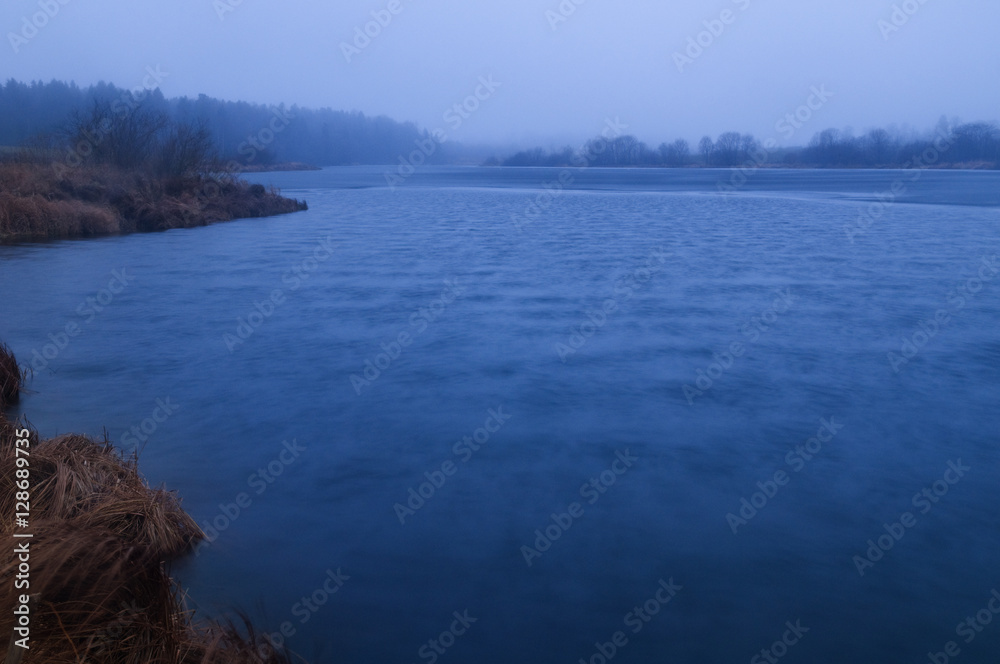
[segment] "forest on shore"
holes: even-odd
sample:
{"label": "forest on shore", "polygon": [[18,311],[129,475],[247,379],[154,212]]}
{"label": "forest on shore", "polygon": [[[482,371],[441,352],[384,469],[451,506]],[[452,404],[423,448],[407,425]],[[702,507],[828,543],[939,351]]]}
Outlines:
{"label": "forest on shore", "polygon": [[[1,116],[8,132],[17,120],[30,138],[0,153],[0,241],[99,235],[189,227],[238,218],[270,216],[307,209],[305,202],[282,197],[277,190],[240,179],[240,167],[221,160],[215,138],[203,123],[180,120],[163,110],[154,99],[139,99],[129,93],[116,98],[93,97],[87,106],[67,112],[66,116],[37,116],[26,99],[22,108],[6,96]],[[55,129],[31,133],[50,122]],[[38,94],[59,88],[37,87]]]}
{"label": "forest on shore", "polygon": [[[400,123],[385,117],[370,117],[358,112],[338,111],[326,108],[316,110],[284,105],[265,105],[219,100],[203,94],[195,98],[165,98],[151,75],[149,88],[124,89],[105,82],[84,88],[60,81],[23,83],[12,79],[0,86],[0,146],[64,147],[66,134],[72,134],[76,118],[90,114],[95,105],[109,109],[113,120],[130,117],[137,109],[157,114],[173,123],[203,130],[219,160],[231,170],[256,171],[291,162],[320,166],[385,164],[396,163],[400,155],[409,154],[417,142],[430,136],[411,123]],[[441,144],[427,159],[428,163],[453,163],[462,158],[460,149],[449,144]]]}
{"label": "forest on shore", "polygon": [[74,122],[97,106],[109,109],[113,118],[128,117],[137,109],[162,116],[172,123],[201,130],[218,160],[231,172],[346,165],[396,165],[420,147],[422,163],[430,165],[482,164],[490,166],[699,167],[882,168],[934,167],[939,168],[997,168],[1000,163],[1000,126],[991,122],[966,122],[942,117],[934,128],[924,132],[894,127],[870,129],[856,135],[851,129],[823,129],[802,147],[779,147],[775,138],[761,140],[749,134],[729,130],[714,138],[705,135],[695,146],[682,138],[652,146],[631,135],[603,135],[580,146],[549,150],[539,147],[503,156],[503,149],[478,146],[465,146],[410,123],[356,112],[220,100],[204,95],[166,99],[156,85],[160,77],[152,70],[148,86],[127,90],[104,82],[84,88],[60,81],[26,83],[10,80],[0,87],[0,146],[30,146],[43,149],[65,148],[67,134],[73,135]]}
{"label": "forest on shore", "polygon": [[996,124],[984,122],[963,123],[943,118],[935,129],[924,134],[877,128],[858,136],[849,131],[828,128],[813,136],[807,146],[799,148],[779,147],[774,139],[760,140],[749,134],[726,132],[715,138],[703,137],[695,149],[684,139],[661,144],[654,149],[632,135],[600,136],[589,141],[579,150],[567,147],[549,152],[541,147],[519,152],[504,159],[493,158],[487,163],[494,166],[601,167],[705,167],[731,168],[769,166],[795,168],[1000,168],[1000,129]]}

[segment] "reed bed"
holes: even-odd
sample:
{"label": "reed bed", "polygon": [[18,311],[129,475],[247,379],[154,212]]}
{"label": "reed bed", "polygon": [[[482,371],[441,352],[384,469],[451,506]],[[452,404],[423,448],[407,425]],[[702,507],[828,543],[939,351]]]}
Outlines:
{"label": "reed bed", "polygon": [[15,240],[88,236],[194,227],[233,219],[278,215],[307,209],[306,202],[282,197],[276,189],[251,184],[236,177],[225,175],[218,178],[196,175],[184,177],[162,178],[139,171],[126,171],[106,165],[89,165],[58,171],[48,164],[27,162],[0,162],[0,240],[11,241]]}
{"label": "reed bed", "polygon": [[[6,552],[0,560],[0,644],[14,632],[13,607],[18,606],[20,593],[36,596],[31,619],[30,649],[19,653],[24,664],[290,664],[290,654],[277,651],[247,622],[196,621],[168,572],[169,562],[184,554],[205,536],[172,491],[150,488],[139,472],[136,454],[124,454],[108,442],[69,434],[42,441],[25,420],[9,421],[0,409],[0,535]],[[15,538],[13,517],[17,509],[17,434],[30,440],[30,540]],[[30,589],[16,589],[14,582],[22,560],[11,551],[30,541]]]}

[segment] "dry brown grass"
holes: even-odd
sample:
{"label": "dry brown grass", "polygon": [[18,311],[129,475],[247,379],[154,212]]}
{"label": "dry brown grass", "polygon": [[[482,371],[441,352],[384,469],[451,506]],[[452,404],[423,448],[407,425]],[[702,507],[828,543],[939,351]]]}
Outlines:
{"label": "dry brown grass", "polygon": [[9,347],[4,343],[0,342],[0,412],[9,405],[18,403],[22,386],[27,376],[27,370],[22,370]]}
{"label": "dry brown grass", "polygon": [[197,226],[240,218],[268,216],[307,209],[305,203],[282,197],[276,190],[265,190],[241,180],[226,177],[214,180],[199,176],[183,178],[163,179],[139,171],[125,171],[102,165],[86,165],[75,168],[55,168],[52,164],[27,162],[0,163],[0,240],[86,236],[141,231],[151,231]]}
{"label": "dry brown grass", "polygon": [[[150,488],[139,473],[135,456],[124,455],[107,442],[71,434],[43,441],[23,422],[10,423],[0,412],[0,515],[0,537],[7,552],[26,541],[30,541],[30,590],[17,590],[13,584],[20,560],[9,552],[0,558],[0,607],[0,640],[12,633],[14,616],[9,609],[19,605],[19,592],[39,595],[31,620],[30,650],[25,653],[24,664],[277,664],[291,661],[287,655],[274,652],[247,622],[242,628],[230,623],[196,623],[166,569],[169,561],[183,554],[204,535],[171,491]],[[15,539],[12,517],[16,510],[16,432],[30,432],[31,540]]]}

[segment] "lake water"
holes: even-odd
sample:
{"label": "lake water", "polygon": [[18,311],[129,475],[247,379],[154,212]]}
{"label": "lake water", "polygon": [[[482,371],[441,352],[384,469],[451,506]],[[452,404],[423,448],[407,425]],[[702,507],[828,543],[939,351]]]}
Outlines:
{"label": "lake water", "polygon": [[1000,172],[759,171],[742,183],[729,171],[428,168],[391,190],[377,167],[254,175],[311,204],[308,213],[161,233],[0,247],[1,337],[37,371],[21,407],[43,434],[106,431],[119,445],[142,445],[141,466],[151,483],[177,489],[186,508],[218,537],[175,568],[195,607],[208,614],[241,607],[266,631],[292,633],[291,647],[314,662],[554,663],[771,661],[830,663],[926,662],[953,640],[963,662],[986,662],[1000,650],[1000,619],[990,611],[991,592],[1000,588],[998,505],[1000,402]]}

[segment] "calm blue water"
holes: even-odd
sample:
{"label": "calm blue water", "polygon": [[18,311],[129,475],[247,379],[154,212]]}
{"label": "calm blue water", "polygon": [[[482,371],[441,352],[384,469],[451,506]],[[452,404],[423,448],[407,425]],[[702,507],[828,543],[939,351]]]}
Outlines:
{"label": "calm blue water", "polygon": [[[614,650],[613,662],[745,662],[784,637],[769,656],[792,662],[922,662],[954,640],[962,662],[986,662],[1000,650],[1000,620],[988,610],[992,589],[1000,589],[997,486],[1000,475],[1000,274],[988,262],[1000,253],[1000,173],[760,171],[733,195],[717,193],[729,171],[571,170],[572,184],[546,195],[559,169],[427,169],[390,191],[379,168],[256,175],[311,203],[307,213],[154,234],[0,247],[0,282],[5,293],[0,333],[24,363],[41,354],[24,410],[44,435],[77,430],[142,446],[141,467],[151,481],[177,490],[196,519],[219,530],[217,539],[176,569],[195,607],[208,614],[242,607],[267,631],[287,630],[293,649],[316,662],[599,662]],[[890,206],[869,207],[895,183],[905,183]],[[533,200],[540,203],[530,222],[515,226]],[[955,630],[978,611],[986,623]]]}

